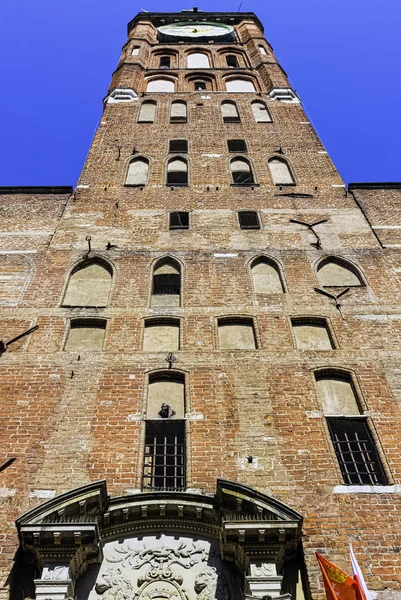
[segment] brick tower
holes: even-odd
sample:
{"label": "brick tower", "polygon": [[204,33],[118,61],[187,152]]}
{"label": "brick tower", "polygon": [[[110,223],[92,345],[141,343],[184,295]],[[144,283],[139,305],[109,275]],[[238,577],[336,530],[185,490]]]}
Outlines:
{"label": "brick tower", "polygon": [[352,542],[369,586],[380,600],[400,598],[400,430],[401,244],[401,184],[351,184],[347,190],[264,37],[262,25],[253,13],[204,13],[195,9],[178,13],[140,13],[129,23],[127,40],[104,102],[104,113],[76,188],[1,188],[0,314],[2,431],[0,476],[1,598],[51,600],[160,600],[321,599],[325,595],[314,554],[317,550],[349,572],[348,544]]}

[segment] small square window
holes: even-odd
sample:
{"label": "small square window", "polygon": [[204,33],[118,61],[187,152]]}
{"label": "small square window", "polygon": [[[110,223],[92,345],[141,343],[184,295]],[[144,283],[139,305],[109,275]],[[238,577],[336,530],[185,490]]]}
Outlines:
{"label": "small square window", "polygon": [[258,213],[255,211],[240,211],[238,215],[240,227],[242,229],[260,229],[260,223]]}
{"label": "small square window", "polygon": [[181,140],[178,139],[174,140],[170,140],[169,143],[169,152],[172,153],[187,153],[188,151],[188,141],[186,140]]}
{"label": "small square window", "polygon": [[202,81],[198,81],[194,83],[195,87],[195,90],[198,91],[206,90],[206,83]]}
{"label": "small square window", "polygon": [[233,139],[235,140],[227,140],[227,144],[229,152],[247,152],[247,146],[245,140],[237,139]]}
{"label": "small square window", "polygon": [[189,212],[178,211],[180,212],[171,212],[169,216],[169,229],[172,230],[182,229],[184,230],[189,229]]}
{"label": "small square window", "polygon": [[164,56],[160,57],[159,67],[162,68],[170,68],[170,64],[171,62],[170,56]]}

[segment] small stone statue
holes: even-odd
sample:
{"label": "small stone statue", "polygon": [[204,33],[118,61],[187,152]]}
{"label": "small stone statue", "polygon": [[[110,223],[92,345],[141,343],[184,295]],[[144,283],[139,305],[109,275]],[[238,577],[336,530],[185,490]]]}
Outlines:
{"label": "small stone statue", "polygon": [[162,418],[169,418],[173,417],[176,413],[169,404],[162,403],[160,410],[157,414]]}

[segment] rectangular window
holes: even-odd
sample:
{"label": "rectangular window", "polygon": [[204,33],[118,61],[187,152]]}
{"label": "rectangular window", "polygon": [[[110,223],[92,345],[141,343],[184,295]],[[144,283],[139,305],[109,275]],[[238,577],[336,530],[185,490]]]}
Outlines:
{"label": "rectangular window", "polygon": [[172,153],[187,153],[188,151],[188,141],[186,140],[182,140],[177,139],[173,140],[169,140],[169,152]]}
{"label": "rectangular window", "polygon": [[260,229],[260,223],[258,213],[255,211],[240,211],[238,215],[240,227],[242,229]]}
{"label": "rectangular window", "polygon": [[169,215],[169,229],[172,230],[181,229],[185,229],[183,230],[189,229],[189,212],[171,212]]}
{"label": "rectangular window", "polygon": [[143,478],[143,491],[155,490],[182,491],[185,489],[185,421],[148,421],[146,424],[145,447]]}
{"label": "rectangular window", "polygon": [[345,484],[350,485],[387,485],[387,479],[382,467],[374,442],[365,419],[346,417],[337,417],[339,418],[328,417],[327,421],[332,441],[343,477]]}
{"label": "rectangular window", "polygon": [[245,140],[236,139],[234,140],[227,140],[228,151],[231,152],[247,152],[247,146]]}
{"label": "rectangular window", "polygon": [[160,57],[159,67],[162,68],[170,68],[170,56],[164,56]]}

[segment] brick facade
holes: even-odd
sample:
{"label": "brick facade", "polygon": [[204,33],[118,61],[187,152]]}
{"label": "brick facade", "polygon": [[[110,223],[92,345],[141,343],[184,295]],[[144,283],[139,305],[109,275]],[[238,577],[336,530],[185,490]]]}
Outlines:
{"label": "brick facade", "polygon": [[[401,339],[401,263],[399,255],[400,184],[351,184],[348,192],[300,104],[272,99],[271,90],[291,87],[253,14],[198,13],[209,20],[218,18],[236,28],[236,43],[196,43],[195,48],[209,55],[210,69],[187,70],[185,62],[195,43],[159,43],[156,32],[162,16],[142,13],[134,19],[107,97],[117,88],[133,89],[138,98],[127,102],[108,102],[75,191],[65,188],[0,188],[1,231],[0,270],[0,339],[7,341],[36,324],[39,330],[11,345],[1,357],[1,465],[11,458],[16,460],[0,473],[0,571],[4,598],[8,598],[13,562],[19,541],[13,520],[51,497],[105,478],[110,496],[122,496],[141,489],[149,373],[168,369],[167,352],[142,351],[146,318],[169,316],[180,320],[180,347],[171,370],[185,375],[187,463],[186,486],[214,495],[217,478],[237,482],[276,498],[303,515],[302,543],[311,595],[320,600],[324,593],[314,553],[317,549],[348,571],[348,543],[352,542],[370,588],[383,600],[400,588],[399,509],[401,505],[400,416],[401,378],[398,347]],[[317,390],[314,372],[330,368],[349,372],[371,431],[388,480],[384,488],[344,486]],[[107,307],[65,307],[62,302],[70,275],[85,257],[104,260],[113,275]],[[349,289],[336,309],[334,300],[317,292],[319,262],[331,256],[347,260],[359,273],[363,285]],[[152,271],[158,258],[171,257],[180,264],[182,285],[180,307],[150,307]],[[63,349],[72,319],[106,319],[103,352],[68,352]],[[298,350],[290,318],[325,318],[335,347],[330,350]],[[252,318],[256,340],[256,349],[219,350],[218,317]],[[261,256],[277,262],[285,292],[257,295],[251,273],[252,261]],[[167,161],[175,155],[189,160],[189,186],[166,185]],[[230,158],[245,155],[253,167],[254,186],[232,186]],[[129,161],[141,156],[150,161],[146,186],[124,186]],[[274,185],[268,166],[270,157],[285,158],[294,177],[294,185]],[[146,77],[175,77],[175,92],[146,92]],[[227,93],[224,82],[235,75],[254,81],[255,92]],[[258,211],[260,230],[240,230],[237,212],[244,209]],[[189,211],[189,230],[169,230],[170,211]],[[187,102],[187,123],[169,122],[172,99]],[[148,99],[157,102],[154,123],[137,123],[141,104]],[[221,101],[236,101],[241,122],[223,123]],[[261,100],[266,103],[272,122],[255,123],[250,103]],[[168,152],[170,139],[188,139],[188,154],[178,155]],[[229,139],[245,139],[248,153],[228,153]],[[170,69],[157,68],[162,49],[172,57]],[[225,55],[237,54],[240,68],[227,68]],[[310,229],[290,219],[316,225],[321,246]],[[206,90],[194,91],[194,80],[205,79]]]}

